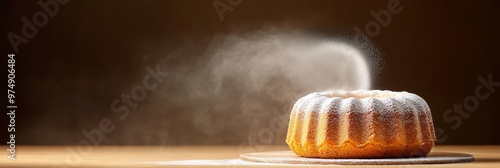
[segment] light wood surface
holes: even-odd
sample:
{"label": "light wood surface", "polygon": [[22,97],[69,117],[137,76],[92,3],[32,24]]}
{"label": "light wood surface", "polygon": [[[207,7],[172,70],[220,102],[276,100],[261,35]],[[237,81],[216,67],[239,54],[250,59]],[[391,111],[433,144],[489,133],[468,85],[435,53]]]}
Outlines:
{"label": "light wood surface", "polygon": [[[74,146],[19,146],[16,148],[17,156],[17,160],[13,161],[6,158],[7,152],[0,161],[0,167],[7,167],[11,168],[22,167],[32,167],[36,168],[43,167],[201,167],[205,166],[210,167],[315,167],[321,167],[325,165],[306,165],[254,163],[242,161],[238,159],[239,154],[249,152],[272,151],[288,150],[288,146],[256,146],[252,147],[230,146],[93,146],[87,149]],[[416,165],[393,165],[388,167],[408,168],[415,167],[478,167],[482,168],[487,167],[500,167],[500,146],[435,146],[432,151],[435,152],[453,152],[471,154],[475,156],[476,161],[470,163],[448,164]],[[385,166],[347,166],[350,167],[387,167]],[[7,150],[7,145],[2,147]]]}

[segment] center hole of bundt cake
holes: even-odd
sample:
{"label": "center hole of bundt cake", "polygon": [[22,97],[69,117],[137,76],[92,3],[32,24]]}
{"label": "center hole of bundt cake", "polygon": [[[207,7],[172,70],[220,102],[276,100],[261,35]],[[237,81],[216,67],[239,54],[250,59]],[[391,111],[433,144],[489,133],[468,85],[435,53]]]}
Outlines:
{"label": "center hole of bundt cake", "polygon": [[344,99],[350,98],[361,99],[370,97],[375,98],[379,98],[392,97],[395,95],[391,92],[383,91],[374,91],[360,90],[358,91],[331,91],[323,92],[322,94],[330,98],[338,97]]}

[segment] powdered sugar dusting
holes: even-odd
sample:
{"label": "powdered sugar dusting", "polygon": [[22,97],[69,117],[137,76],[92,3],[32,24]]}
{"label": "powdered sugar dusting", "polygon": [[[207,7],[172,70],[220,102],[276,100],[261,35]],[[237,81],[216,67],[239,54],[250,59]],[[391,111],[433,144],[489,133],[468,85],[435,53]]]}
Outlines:
{"label": "powdered sugar dusting", "polygon": [[[320,92],[315,92],[305,96],[298,100],[294,107],[299,107],[300,110],[295,109],[291,112],[309,112],[312,110],[321,110],[319,109],[306,109],[309,107],[320,107],[327,108],[330,106],[340,106],[341,111],[370,111],[361,109],[376,109],[377,112],[394,112],[394,110],[382,110],[383,107],[378,103],[376,105],[373,100],[374,99],[379,100],[385,104],[385,106],[390,106],[402,103],[386,103],[395,100],[399,102],[404,102],[408,101],[414,107],[418,108],[417,112],[422,112],[426,113],[430,112],[428,106],[424,100],[418,96],[414,94],[406,92],[396,92],[385,90],[357,90],[353,91],[335,90],[330,91]],[[319,106],[310,105],[311,100],[313,102],[316,100],[321,101],[326,103],[331,102],[328,104],[322,104]],[[343,100],[337,104],[331,103],[333,101],[323,101],[326,99],[330,100],[335,98],[339,98]],[[403,113],[408,112],[412,112],[416,110],[409,110],[407,106],[405,110],[398,111]],[[400,108],[404,108],[400,105],[397,107],[388,107],[391,109]],[[349,110],[344,108],[359,108]]]}
{"label": "powdered sugar dusting", "polygon": [[329,159],[309,158],[299,157],[290,151],[275,151],[271,152],[265,152],[241,154],[239,159],[205,159],[185,160],[163,161],[144,162],[145,164],[152,165],[177,166],[208,166],[229,167],[252,166],[263,166],[267,167],[278,166],[294,166],[317,165],[389,165],[412,164],[435,164],[454,163],[471,162],[475,160],[474,156],[468,154],[435,152],[426,157],[412,158],[400,158],[378,159]]}
{"label": "powdered sugar dusting", "polygon": [[187,160],[167,161],[147,162],[146,164],[160,165],[171,166],[217,166],[230,167],[249,166],[253,165],[258,166],[269,166],[278,165],[281,163],[277,162],[269,163],[259,162],[255,162],[247,161],[239,159],[223,159],[215,160],[217,159],[208,160],[210,159],[205,160],[201,160],[197,159],[198,160]]}

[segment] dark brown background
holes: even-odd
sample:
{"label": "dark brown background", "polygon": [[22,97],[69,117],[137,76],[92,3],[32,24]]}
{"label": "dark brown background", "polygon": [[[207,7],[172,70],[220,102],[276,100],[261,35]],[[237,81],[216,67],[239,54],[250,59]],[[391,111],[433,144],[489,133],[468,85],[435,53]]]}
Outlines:
{"label": "dark brown background", "polygon": [[[80,131],[96,128],[103,117],[112,118],[117,130],[105,136],[102,144],[130,145],[134,144],[169,145],[192,144],[239,144],[246,141],[248,135],[260,131],[269,119],[278,114],[255,114],[261,122],[233,120],[240,112],[231,105],[219,111],[209,111],[203,114],[193,113],[196,109],[217,104],[227,100],[208,97],[192,100],[185,96],[188,82],[173,73],[173,79],[145,101],[140,104],[141,108],[123,121],[116,120],[116,115],[109,110],[110,103],[124,93],[129,93],[132,87],[141,83],[145,72],[144,67],[156,65],[164,56],[181,48],[189,48],[185,57],[177,56],[167,63],[172,72],[190,71],[199,67],[193,60],[199,60],[214,36],[234,32],[242,34],[257,31],[269,25],[346,38],[354,35],[353,26],[363,27],[367,22],[374,20],[368,11],[386,9],[387,0],[373,1],[353,1],[341,0],[331,1],[245,0],[232,11],[224,14],[224,21],[219,20],[211,1],[186,1],[74,0],[60,7],[58,14],[48,22],[28,44],[21,45],[16,57],[17,81],[16,85],[18,106],[17,119],[17,140],[19,144],[75,144],[85,138]],[[499,56],[500,5],[498,1],[446,1],[400,0],[404,9],[399,15],[393,15],[390,24],[371,40],[378,50],[380,68],[375,75],[373,89],[405,90],[416,93],[425,98],[432,110],[436,127],[445,130],[447,137],[444,144],[500,144],[500,136],[497,132],[499,118],[500,86],[487,100],[481,101],[478,110],[472,113],[457,130],[453,130],[450,123],[444,121],[443,113],[455,103],[462,103],[467,96],[472,95],[479,82],[477,77],[492,74],[494,81],[500,81]],[[1,46],[2,57],[13,51],[6,37],[8,32],[20,33],[23,16],[31,17],[40,8],[35,1],[1,1],[1,13],[3,38]],[[284,144],[284,134],[273,140],[272,144]],[[294,102],[279,102],[270,106],[280,108]],[[6,127],[7,120],[2,116],[2,127]],[[243,92],[236,87],[231,94]],[[6,132],[2,132],[2,139],[7,139]],[[199,120],[211,122],[196,124]],[[249,99],[263,99],[256,96]]]}

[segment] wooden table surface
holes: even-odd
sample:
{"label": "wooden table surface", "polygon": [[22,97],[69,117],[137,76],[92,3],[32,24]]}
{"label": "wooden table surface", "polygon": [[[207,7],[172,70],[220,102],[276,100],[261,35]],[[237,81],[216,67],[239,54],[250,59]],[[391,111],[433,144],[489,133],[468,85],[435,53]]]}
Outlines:
{"label": "wooden table surface", "polygon": [[[244,149],[248,150],[252,148],[242,148],[237,146],[93,146],[89,148],[78,148],[75,146],[20,146],[16,147],[17,157],[15,161],[9,160],[6,156],[0,159],[0,167],[7,167],[11,168],[22,167],[32,167],[36,168],[43,167],[201,167],[205,166],[210,167],[304,167],[305,165],[299,165],[271,164],[247,162],[238,159],[240,152]],[[476,157],[476,161],[471,163],[447,164],[419,165],[393,165],[388,167],[408,168],[415,167],[481,167],[479,168],[491,167],[500,168],[500,146],[435,146],[432,151],[435,152],[452,152],[472,154]],[[252,149],[260,151],[288,150],[288,146],[260,146]],[[350,167],[360,167],[365,168],[370,167],[383,167],[381,166],[347,166]],[[326,165],[307,165],[313,167],[321,167]],[[2,147],[7,150],[7,145]]]}

